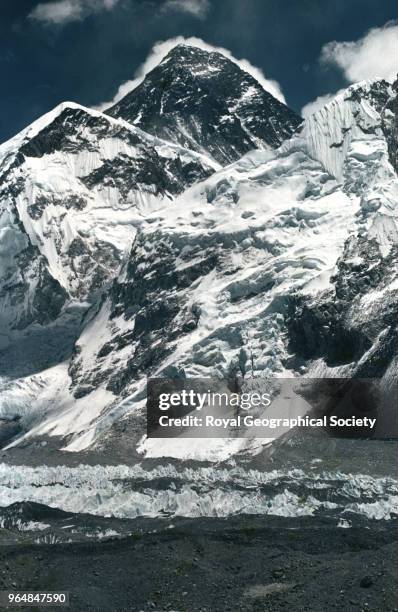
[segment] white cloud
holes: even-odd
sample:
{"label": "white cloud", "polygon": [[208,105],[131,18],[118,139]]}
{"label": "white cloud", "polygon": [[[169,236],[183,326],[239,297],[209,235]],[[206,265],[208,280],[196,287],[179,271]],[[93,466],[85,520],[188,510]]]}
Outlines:
{"label": "white cloud", "polygon": [[209,9],[210,5],[208,0],[167,0],[163,7],[163,11],[178,12],[182,12],[190,14],[196,17],[201,19],[205,17]]}
{"label": "white cloud", "polygon": [[394,22],[389,22],[382,27],[369,30],[362,38],[356,41],[344,42],[331,41],[322,48],[321,61],[326,64],[338,65],[348,82],[353,83],[358,81],[380,77],[389,80],[395,79],[398,71],[398,24]]}
{"label": "white cloud", "polygon": [[[320,58],[320,62],[325,65],[334,65],[341,69],[346,80],[349,84],[379,77],[391,81],[396,78],[398,70],[398,22],[389,22],[382,27],[371,29],[361,38],[356,41],[347,41],[343,42],[333,41],[323,46]],[[306,104],[301,111],[302,117],[307,117],[333,99],[344,90],[334,93],[323,95]]]}
{"label": "white cloud", "polygon": [[248,60],[242,59],[239,60],[233,57],[230,51],[224,48],[212,46],[201,39],[194,37],[184,38],[182,35],[177,37],[155,43],[150,53],[145,61],[136,71],[133,79],[126,82],[121,85],[113,99],[107,102],[103,102],[95,107],[98,110],[103,110],[111,106],[116,103],[128,93],[137,87],[144,79],[147,73],[157,66],[169,52],[172,48],[181,43],[198,47],[208,51],[215,51],[221,53],[251,75],[270,93],[280,101],[285,103],[285,98],[278,82],[266,78],[260,69],[252,65]]}
{"label": "white cloud", "polygon": [[330,102],[338,95],[344,91],[344,89],[340,89],[337,93],[327,94],[317,97],[315,100],[311,101],[304,106],[301,111],[302,118],[306,118]]}
{"label": "white cloud", "polygon": [[46,25],[63,25],[70,22],[79,21],[92,14],[111,9],[117,4],[119,0],[57,0],[47,3],[40,3],[29,13],[29,18],[40,22]]}
{"label": "white cloud", "polygon": [[[80,21],[92,14],[112,9],[120,0],[56,0],[46,3],[39,3],[30,13],[28,17],[46,25],[63,25],[75,21]],[[162,8],[162,12],[181,12],[189,14],[202,20],[206,15],[210,6],[209,0],[166,0]]]}

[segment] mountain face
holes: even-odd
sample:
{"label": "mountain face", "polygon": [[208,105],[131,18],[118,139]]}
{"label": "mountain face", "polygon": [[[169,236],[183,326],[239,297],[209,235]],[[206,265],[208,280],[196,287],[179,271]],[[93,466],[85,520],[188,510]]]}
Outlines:
{"label": "mountain face", "polygon": [[2,236],[1,246],[0,291],[2,327],[23,328],[34,321],[45,323],[58,316],[68,297],[88,301],[115,273],[125,253],[130,247],[138,224],[143,215],[160,206],[163,201],[170,202],[195,181],[202,180],[214,172],[217,166],[199,155],[155,138],[128,124],[71,103],[60,106],[2,147],[4,155],[0,168],[0,224]]}
{"label": "mountain face", "polygon": [[[385,387],[397,372],[398,259],[397,85],[378,80],[352,86],[310,117],[274,151],[277,142],[247,141],[249,131],[273,124],[274,108],[291,113],[282,106],[268,107],[268,114],[238,111],[248,126],[251,115],[257,128],[246,128],[238,146],[239,129],[209,138],[221,105],[230,108],[233,91],[246,91],[251,78],[220,55],[178,47],[119,105],[126,110],[142,87],[142,106],[128,119],[111,117],[73,104],[62,105],[1,148],[1,313],[4,319],[0,339],[0,417],[9,422],[18,421],[19,433],[9,444],[28,444],[44,436],[60,436],[60,445],[72,452],[94,447],[108,453],[122,447],[149,457],[166,455],[184,458],[219,459],[251,447],[247,440],[145,440],[145,400],[147,376],[227,377],[239,374],[248,386],[255,377],[380,377]],[[196,137],[186,128],[188,149],[148,133],[140,127],[179,139],[182,133],[174,131],[189,107],[198,113]],[[218,96],[198,96],[196,84],[207,79]],[[179,106],[176,85],[181,69],[185,76],[178,85],[187,96]],[[214,159],[224,163],[253,147],[257,148],[222,168]],[[279,136],[293,130],[288,120]],[[3,350],[11,340],[20,350]],[[248,104],[257,104],[257,95],[247,97]],[[168,73],[170,88],[160,85]],[[28,357],[33,368],[21,370]],[[204,97],[210,114],[202,114]],[[225,81],[225,71],[232,70],[231,79]]]}
{"label": "mountain face", "polygon": [[234,63],[219,53],[206,51],[188,45],[179,45],[172,49],[160,64],[148,74],[140,85],[107,111],[111,116],[124,119],[150,133],[193,150],[207,154],[223,165],[235,161],[245,153],[255,148],[275,149],[290,136],[302,121],[300,117],[262,88],[256,80]]}
{"label": "mountain face", "polygon": [[[391,377],[395,367],[397,299],[396,246],[396,217],[397,175],[391,163],[391,148],[386,139],[385,117],[394,102],[395,90],[387,83],[380,81],[353,86],[306,121],[300,133],[284,143],[276,154],[260,151],[249,155],[184,192],[172,207],[159,212],[158,220],[140,228],[126,264],[94,319],[86,328],[72,360],[70,372],[76,388],[91,393],[100,387],[113,394],[112,400],[90,431],[95,439],[121,417],[134,422],[129,431],[140,431],[146,376],[226,377],[238,373],[245,378],[274,376]],[[191,439],[188,446],[147,440],[138,447],[148,455],[194,453]],[[196,453],[209,452],[201,440]],[[71,448],[79,446],[78,436]],[[85,434],[80,442],[91,439]]]}
{"label": "mountain face", "polygon": [[[317,148],[320,160],[327,154],[324,164],[330,164],[341,178],[344,190],[350,198],[357,198],[359,205],[355,220],[356,231],[345,240],[344,248],[336,264],[329,288],[315,297],[295,296],[291,303],[291,315],[288,321],[293,351],[298,355],[316,365],[315,369],[324,375],[337,369],[345,375],[366,378],[380,378],[388,382],[395,378],[397,349],[396,324],[398,313],[398,283],[397,268],[398,214],[396,205],[398,193],[396,160],[397,152],[397,82],[391,85],[383,80],[356,85],[322,110],[323,116],[332,113],[335,133],[329,137],[334,140],[339,130],[343,137],[338,146],[330,142],[329,150]],[[314,134],[315,115],[306,128]],[[314,137],[310,146],[313,152],[316,146]],[[343,104],[345,113],[340,112]]]}

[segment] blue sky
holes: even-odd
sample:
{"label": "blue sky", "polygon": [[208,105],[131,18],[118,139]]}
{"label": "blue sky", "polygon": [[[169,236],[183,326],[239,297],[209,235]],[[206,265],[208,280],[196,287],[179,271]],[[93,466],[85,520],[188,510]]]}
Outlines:
{"label": "blue sky", "polygon": [[245,59],[267,79],[277,82],[288,104],[297,111],[320,96],[332,94],[354,81],[378,75],[390,79],[398,70],[398,8],[396,0],[255,0],[53,0],[49,1],[19,0],[15,2],[2,2],[0,10],[0,74],[3,87],[0,103],[0,143],[63,100],[72,100],[88,106],[96,106],[107,100],[112,100],[121,84],[132,81],[143,73],[143,65],[150,66],[167,47],[155,43],[181,37],[197,37],[214,47],[222,47],[239,59]]}

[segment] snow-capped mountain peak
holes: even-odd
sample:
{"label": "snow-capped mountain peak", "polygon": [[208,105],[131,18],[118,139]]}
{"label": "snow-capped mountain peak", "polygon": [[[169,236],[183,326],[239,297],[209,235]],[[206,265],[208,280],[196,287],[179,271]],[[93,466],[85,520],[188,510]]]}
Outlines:
{"label": "snow-capped mountain peak", "polygon": [[239,158],[245,153],[256,148],[275,148],[290,136],[301,122],[301,118],[269,93],[249,74],[228,58],[217,52],[210,52],[190,45],[180,44],[173,48],[158,66],[148,73],[140,85],[107,111],[112,116],[122,118],[153,134],[211,156],[224,165]]}

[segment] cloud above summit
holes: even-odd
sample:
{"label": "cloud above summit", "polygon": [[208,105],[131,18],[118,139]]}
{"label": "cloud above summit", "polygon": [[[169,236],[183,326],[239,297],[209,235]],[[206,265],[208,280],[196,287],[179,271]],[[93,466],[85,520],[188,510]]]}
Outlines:
{"label": "cloud above summit", "polygon": [[281,102],[285,103],[285,98],[280,85],[277,81],[266,78],[261,69],[254,66],[246,59],[236,59],[229,50],[224,48],[211,45],[199,38],[195,37],[189,37],[177,36],[177,37],[163,41],[156,42],[152,48],[147,58],[135,72],[133,79],[127,81],[120,85],[113,99],[96,105],[96,110],[103,110],[115,104],[142,82],[147,74],[158,65],[171,50],[178,44],[185,44],[197,47],[210,52],[219,52],[239,66],[243,70],[250,74],[270,93]]}
{"label": "cloud above summit", "polygon": [[363,37],[356,41],[348,41],[342,42],[332,41],[323,46],[320,61],[325,65],[336,66],[341,69],[346,79],[349,83],[380,77],[390,81],[396,77],[398,70],[398,22],[389,22],[382,27],[369,30]]}
{"label": "cloud above summit", "polygon": [[[383,27],[370,29],[363,37],[355,41],[346,41],[342,42],[332,41],[325,44],[322,48],[319,60],[324,67],[334,67],[340,70],[348,84],[369,79],[383,78],[389,81],[395,80],[398,72],[398,22],[387,22]],[[302,108],[301,113],[303,117],[307,117],[334,99],[343,89],[336,92],[322,95],[309,102]]]}

